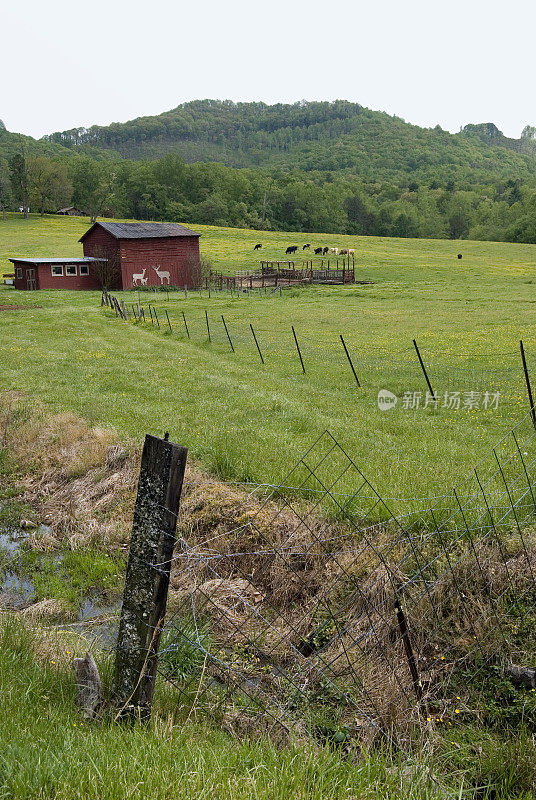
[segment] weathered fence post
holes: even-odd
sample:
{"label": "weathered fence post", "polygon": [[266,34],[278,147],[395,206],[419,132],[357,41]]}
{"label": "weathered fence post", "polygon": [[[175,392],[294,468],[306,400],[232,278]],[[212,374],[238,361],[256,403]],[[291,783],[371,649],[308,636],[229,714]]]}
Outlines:
{"label": "weathered fence post", "polygon": [[177,520],[188,449],[170,442],[166,439],[147,435],[143,450],[123,599],[115,662],[114,701],[119,709],[118,716],[145,719],[150,717],[157,665],[158,650],[166,608]]}

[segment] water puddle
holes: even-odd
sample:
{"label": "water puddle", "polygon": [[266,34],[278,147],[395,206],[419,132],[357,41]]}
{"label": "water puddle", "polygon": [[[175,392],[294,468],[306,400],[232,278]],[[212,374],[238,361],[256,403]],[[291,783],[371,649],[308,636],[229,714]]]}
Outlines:
{"label": "water puddle", "polygon": [[30,579],[19,576],[16,572],[9,570],[4,572],[0,588],[0,606],[10,609],[18,609],[26,606],[35,599],[35,587],[33,583]]}
{"label": "water puddle", "polygon": [[121,604],[119,600],[112,603],[106,603],[101,596],[96,595],[86,597],[81,604],[78,617],[79,621],[87,621],[97,617],[115,615],[120,610]]}
{"label": "water puddle", "polygon": [[78,622],[64,627],[83,634],[85,639],[104,649],[112,649],[116,643],[119,627],[119,614],[121,607],[121,601],[107,602],[102,596],[94,595],[85,598],[79,609]]}
{"label": "water puddle", "polygon": [[28,539],[28,534],[21,529],[14,529],[0,532],[0,550],[5,554],[12,556],[18,553],[22,543]]}
{"label": "water puddle", "polygon": [[[35,585],[31,579],[20,575],[18,570],[21,546],[28,540],[30,533],[20,528],[4,529],[0,530],[0,557],[4,557],[5,569],[0,571],[0,608],[14,611],[24,609],[36,601]],[[101,595],[95,593],[84,598],[79,608],[77,622],[60,626],[64,629],[80,631],[88,641],[106,649],[113,647],[117,638],[121,600],[111,601]],[[48,536],[52,531],[52,527],[41,523],[33,532],[33,536]],[[46,558],[59,569],[63,559],[63,553],[49,553]]]}

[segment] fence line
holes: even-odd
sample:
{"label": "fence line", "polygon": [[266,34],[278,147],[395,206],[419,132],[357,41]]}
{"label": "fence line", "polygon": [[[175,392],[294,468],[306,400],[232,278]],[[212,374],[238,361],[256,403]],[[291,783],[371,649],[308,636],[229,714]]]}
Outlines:
{"label": "fence line", "polygon": [[[393,352],[383,348],[367,348],[363,351],[339,334],[320,339],[300,329],[300,346],[298,346],[296,328],[289,322],[288,330],[269,328],[258,321],[234,320],[229,312],[212,320],[207,309],[197,317],[180,309],[177,318],[165,308],[167,325],[163,333],[179,340],[187,338],[236,355],[242,358],[257,354],[263,366],[269,369],[274,363],[281,365],[297,363],[291,354],[297,350],[302,374],[315,369],[337,371],[358,389],[365,388],[383,372],[387,381],[393,381],[393,358],[400,373],[402,369],[408,372],[408,385],[403,397],[400,391],[403,406],[408,408],[426,407],[473,408],[483,402],[485,409],[511,388],[511,381],[516,380],[520,397],[526,396],[527,407],[532,408],[531,386],[524,349],[508,351],[487,351],[478,355],[480,364],[476,366],[463,362],[474,354],[467,351],[454,352],[449,348],[443,351],[434,346],[429,348],[419,348],[416,341]],[[124,320],[129,320],[113,296],[106,295],[111,309]],[[137,325],[145,322],[143,307],[138,303],[130,322]],[[151,320],[160,327],[155,307],[148,304]],[[436,384],[433,391],[425,360]]]}

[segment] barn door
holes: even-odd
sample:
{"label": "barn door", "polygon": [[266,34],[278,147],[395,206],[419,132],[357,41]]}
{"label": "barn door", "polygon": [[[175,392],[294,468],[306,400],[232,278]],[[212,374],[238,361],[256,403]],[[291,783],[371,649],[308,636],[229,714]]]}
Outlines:
{"label": "barn door", "polygon": [[27,290],[35,290],[36,286],[35,269],[31,268],[26,270],[26,278]]}

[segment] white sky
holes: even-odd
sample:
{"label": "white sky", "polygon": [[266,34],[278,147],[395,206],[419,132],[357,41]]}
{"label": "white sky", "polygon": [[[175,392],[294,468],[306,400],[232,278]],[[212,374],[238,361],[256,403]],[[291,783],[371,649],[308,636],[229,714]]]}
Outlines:
{"label": "white sky", "polygon": [[345,99],[396,115],[421,126],[439,125],[453,132],[468,122],[495,122],[505,134],[518,137],[525,124],[536,124],[534,81],[534,35],[536,11],[535,0],[513,0],[501,4],[488,0],[293,0],[186,0],[94,0],[87,2],[48,0],[0,0],[0,18],[2,65],[0,81],[0,116],[9,130],[37,136],[82,125],[105,124],[166,111],[187,100],[207,98],[273,102]]}

